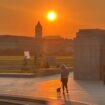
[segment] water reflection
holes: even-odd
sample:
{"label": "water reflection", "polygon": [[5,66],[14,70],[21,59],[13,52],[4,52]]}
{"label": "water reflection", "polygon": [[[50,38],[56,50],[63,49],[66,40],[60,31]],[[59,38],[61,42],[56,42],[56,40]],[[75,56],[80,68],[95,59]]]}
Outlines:
{"label": "water reflection", "polygon": [[59,105],[62,105],[62,103],[65,105],[72,105],[72,103],[70,101],[70,95],[69,94],[65,94],[57,93],[57,99],[59,103]]}
{"label": "water reflection", "polygon": [[63,94],[64,104],[65,105],[71,105],[70,100],[70,95],[68,94]]}

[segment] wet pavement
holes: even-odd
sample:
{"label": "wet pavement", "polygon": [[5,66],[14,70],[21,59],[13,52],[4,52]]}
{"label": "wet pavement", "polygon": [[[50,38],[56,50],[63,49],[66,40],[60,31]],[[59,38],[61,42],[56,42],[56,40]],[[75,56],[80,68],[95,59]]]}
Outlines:
{"label": "wet pavement", "polygon": [[[69,84],[68,82],[69,90],[69,94],[67,94],[63,95],[61,91],[61,94],[57,94],[56,89],[59,87],[61,87],[60,79],[60,75],[49,76],[40,78],[13,78],[7,77],[5,78],[1,77],[0,80],[0,94],[3,95],[8,95],[26,97],[26,96],[32,98],[37,98],[49,100],[53,100],[54,103],[51,105],[56,105],[60,104],[65,103],[65,105],[84,105],[81,103],[84,103],[92,105],[105,105],[105,87],[101,81],[75,81],[73,78],[73,74],[71,73],[69,77]],[[77,101],[78,103],[78,104],[76,103]]]}

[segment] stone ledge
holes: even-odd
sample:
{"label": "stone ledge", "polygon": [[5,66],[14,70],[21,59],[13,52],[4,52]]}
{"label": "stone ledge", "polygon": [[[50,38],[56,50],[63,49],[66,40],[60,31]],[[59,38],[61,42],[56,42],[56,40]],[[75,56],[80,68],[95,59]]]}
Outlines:
{"label": "stone ledge", "polygon": [[[0,73],[0,77],[9,77],[22,78],[30,78],[37,77],[48,76],[57,74],[61,74],[59,73],[61,72],[59,68],[48,68],[46,69],[45,67],[44,69],[40,69],[36,71],[34,72],[36,73]],[[68,68],[71,73],[73,70],[73,69],[74,68],[70,67]]]}
{"label": "stone ledge", "polygon": [[[25,103],[31,102],[31,103],[27,105],[30,105],[32,104],[32,105],[36,103],[37,104],[46,105],[50,105],[48,104],[53,105],[53,103],[57,103],[55,104],[58,105],[59,105],[59,104],[58,104],[58,100],[54,99],[46,99],[42,98],[44,99],[40,98],[33,98],[35,99],[28,97],[26,97],[22,96],[24,97],[20,96],[14,96],[4,95],[0,95],[0,100],[4,100],[5,101],[0,101],[1,102],[5,102],[9,103],[10,102],[14,104],[12,105],[26,105]],[[60,104],[61,105],[66,105],[64,104],[69,105],[92,105],[89,103],[85,103],[73,100],[69,100],[71,101],[65,101],[61,103],[63,104]]]}
{"label": "stone ledge", "polygon": [[31,78],[35,77],[35,74],[33,73],[0,73],[0,77],[10,77],[23,78]]}
{"label": "stone ledge", "polygon": [[[19,96],[14,96],[4,95],[0,95],[0,99],[7,100],[8,103],[9,101],[14,103],[18,103],[18,100],[19,101],[23,101],[23,103],[25,102],[29,102],[42,104],[46,105],[48,102],[48,101],[41,99],[38,98],[34,99],[27,97],[23,96],[25,97]],[[21,105],[20,102],[19,103]],[[23,105],[25,104],[21,104]]]}

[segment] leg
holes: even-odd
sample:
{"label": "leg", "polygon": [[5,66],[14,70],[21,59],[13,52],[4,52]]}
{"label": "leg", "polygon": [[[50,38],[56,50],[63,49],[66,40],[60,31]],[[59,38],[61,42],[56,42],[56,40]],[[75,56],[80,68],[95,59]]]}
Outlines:
{"label": "leg", "polygon": [[66,82],[65,87],[66,87],[66,91],[68,94],[68,87]]}
{"label": "leg", "polygon": [[67,83],[64,83],[64,89],[66,89],[67,94],[68,92]]}
{"label": "leg", "polygon": [[64,83],[62,81],[62,88],[64,94]]}
{"label": "leg", "polygon": [[65,86],[63,82],[62,84],[63,94],[64,92],[64,88]]}
{"label": "leg", "polygon": [[67,94],[68,93],[68,89],[67,82],[68,84],[68,79],[65,80],[65,86]]}

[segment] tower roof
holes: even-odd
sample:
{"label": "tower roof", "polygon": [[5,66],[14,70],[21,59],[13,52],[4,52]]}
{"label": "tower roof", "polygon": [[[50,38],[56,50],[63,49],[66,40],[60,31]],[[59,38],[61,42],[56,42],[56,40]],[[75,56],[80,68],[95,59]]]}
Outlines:
{"label": "tower roof", "polygon": [[37,26],[40,27],[38,26],[42,27],[39,21],[38,22],[36,26]]}

